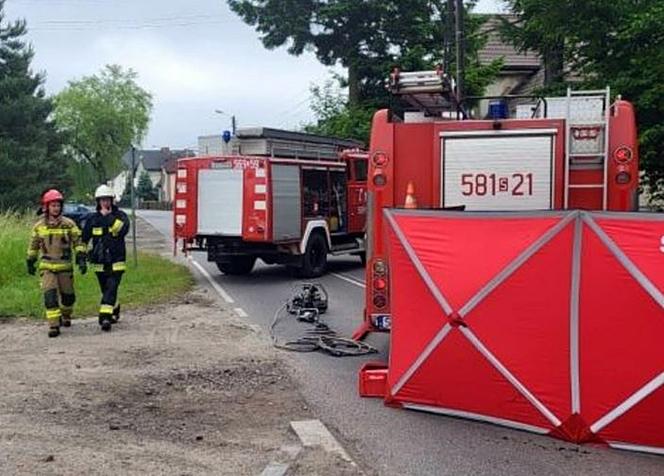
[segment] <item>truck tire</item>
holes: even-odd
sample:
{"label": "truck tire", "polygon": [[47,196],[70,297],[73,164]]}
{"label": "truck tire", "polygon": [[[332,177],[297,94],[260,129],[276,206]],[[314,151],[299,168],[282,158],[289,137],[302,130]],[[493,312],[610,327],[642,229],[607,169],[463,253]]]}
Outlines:
{"label": "truck tire", "polygon": [[218,269],[223,273],[227,275],[245,275],[251,273],[256,261],[256,257],[250,256],[233,256],[230,261],[224,262],[217,262]]}
{"label": "truck tire", "polygon": [[302,257],[302,263],[299,274],[304,278],[312,278],[319,277],[325,273],[327,266],[327,259],[328,249],[327,242],[323,234],[319,232],[314,232],[310,237],[307,244],[304,255]]}

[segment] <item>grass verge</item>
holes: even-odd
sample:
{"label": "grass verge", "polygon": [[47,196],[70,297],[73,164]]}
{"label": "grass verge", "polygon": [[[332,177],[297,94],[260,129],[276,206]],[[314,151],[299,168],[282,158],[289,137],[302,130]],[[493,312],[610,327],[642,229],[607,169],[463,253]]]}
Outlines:
{"label": "grass verge", "polygon": [[[11,213],[0,213],[0,319],[12,317],[44,317],[43,300],[38,276],[29,276],[26,271],[25,260],[31,226],[35,220]],[[138,253],[138,267],[134,267],[132,259],[128,263],[128,269],[125,273],[120,287],[119,300],[124,308],[132,308],[164,301],[189,289],[193,283],[193,278],[187,268],[159,256],[147,253]],[[75,285],[77,300],[75,307],[75,317],[85,317],[97,315],[101,295],[94,271],[90,271],[84,276],[75,271]]]}

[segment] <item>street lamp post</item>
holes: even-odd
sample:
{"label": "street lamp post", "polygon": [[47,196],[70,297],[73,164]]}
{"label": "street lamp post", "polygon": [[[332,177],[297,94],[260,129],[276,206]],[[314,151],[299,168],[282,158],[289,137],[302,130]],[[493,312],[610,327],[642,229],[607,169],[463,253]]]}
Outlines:
{"label": "street lamp post", "polygon": [[231,115],[223,111],[224,110],[215,109],[215,113],[222,115],[226,115],[231,117],[231,121],[232,133],[234,137],[236,134],[236,127],[237,129],[236,123],[236,119],[235,115]]}
{"label": "street lamp post", "polygon": [[135,161],[135,155],[136,149],[132,144],[131,153],[131,176],[130,191],[130,195],[132,214],[132,232],[133,250],[133,254],[134,266],[137,267],[138,266],[137,255],[137,248],[136,225],[136,213],[135,190],[134,192],[135,184],[135,172],[136,168]]}

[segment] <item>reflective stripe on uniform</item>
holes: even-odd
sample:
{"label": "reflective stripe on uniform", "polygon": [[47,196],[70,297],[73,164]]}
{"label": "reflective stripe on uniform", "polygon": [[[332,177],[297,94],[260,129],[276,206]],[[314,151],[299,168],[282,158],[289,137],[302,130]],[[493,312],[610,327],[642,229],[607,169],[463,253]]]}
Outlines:
{"label": "reflective stripe on uniform", "polygon": [[126,263],[124,262],[116,262],[118,263],[113,263],[112,268],[113,271],[126,271]]}
{"label": "reflective stripe on uniform", "polygon": [[94,236],[102,236],[104,233],[103,228],[99,227],[94,227],[92,230],[93,237]]}
{"label": "reflective stripe on uniform", "polygon": [[110,230],[113,235],[117,235],[121,230],[124,225],[124,224],[121,220],[116,218],[111,227],[110,226]]}
{"label": "reflective stripe on uniform", "polygon": [[71,263],[52,263],[44,261],[41,261],[39,265],[39,270],[44,271],[60,272],[65,271],[71,271],[73,268]]}
{"label": "reflective stripe on uniform", "polygon": [[62,236],[71,234],[73,228],[55,228],[42,225],[37,227],[37,233],[39,237],[47,237],[53,235],[58,236]]}
{"label": "reflective stripe on uniform", "polygon": [[51,321],[60,319],[62,315],[61,309],[57,309],[49,310],[47,308],[46,312],[46,316],[47,320]]}
{"label": "reflective stripe on uniform", "polygon": [[100,311],[99,309],[100,314],[113,314],[114,307],[111,305],[102,304],[100,307]]}
{"label": "reflective stripe on uniform", "polygon": [[95,273],[96,272],[104,272],[104,265],[102,264],[93,264],[92,267]]}
{"label": "reflective stripe on uniform", "polygon": [[84,253],[87,251],[87,247],[84,245],[82,244],[75,247],[75,251],[78,253]]}
{"label": "reflective stripe on uniform", "polygon": [[39,251],[37,250],[29,249],[27,253],[28,258],[37,258],[39,254]]}

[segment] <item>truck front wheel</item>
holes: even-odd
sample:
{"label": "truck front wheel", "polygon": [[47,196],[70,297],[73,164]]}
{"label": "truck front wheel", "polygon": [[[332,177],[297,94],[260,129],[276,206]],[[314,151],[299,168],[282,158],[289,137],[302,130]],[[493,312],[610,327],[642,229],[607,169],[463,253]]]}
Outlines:
{"label": "truck front wheel", "polygon": [[327,259],[328,249],[325,237],[320,233],[313,233],[310,237],[307,244],[304,255],[302,257],[302,265],[300,269],[301,276],[305,278],[313,278],[321,276],[325,273],[327,266]]}
{"label": "truck front wheel", "polygon": [[251,273],[256,261],[256,257],[250,256],[232,256],[229,261],[217,262],[218,269],[223,273],[227,275],[245,275]]}

